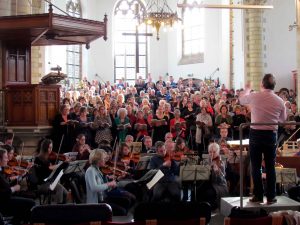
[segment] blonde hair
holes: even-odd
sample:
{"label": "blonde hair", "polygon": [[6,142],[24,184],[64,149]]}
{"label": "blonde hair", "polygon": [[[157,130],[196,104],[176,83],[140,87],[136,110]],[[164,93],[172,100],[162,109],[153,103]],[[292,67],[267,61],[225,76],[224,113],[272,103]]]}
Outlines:
{"label": "blonde hair", "polygon": [[95,149],[90,153],[89,157],[89,161],[91,165],[97,165],[99,161],[104,160],[106,159],[107,155],[107,153],[102,149]]}

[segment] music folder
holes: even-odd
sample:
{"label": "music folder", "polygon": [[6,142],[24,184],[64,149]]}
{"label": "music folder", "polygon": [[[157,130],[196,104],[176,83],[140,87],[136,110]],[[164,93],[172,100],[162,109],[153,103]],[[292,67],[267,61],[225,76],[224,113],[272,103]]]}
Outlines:
{"label": "music folder", "polygon": [[46,178],[43,180],[46,182],[54,177],[54,176],[57,172],[57,169],[60,168],[63,162],[59,162],[57,167],[56,168],[52,170],[51,174]]}
{"label": "music folder", "polygon": [[149,190],[164,176],[163,172],[160,170],[158,170],[154,177],[149,181],[146,185]]}
{"label": "music folder", "polygon": [[54,190],[58,183],[60,179],[63,175],[64,174],[63,170],[61,170],[58,175],[52,183],[50,184],[49,188],[52,192]]}

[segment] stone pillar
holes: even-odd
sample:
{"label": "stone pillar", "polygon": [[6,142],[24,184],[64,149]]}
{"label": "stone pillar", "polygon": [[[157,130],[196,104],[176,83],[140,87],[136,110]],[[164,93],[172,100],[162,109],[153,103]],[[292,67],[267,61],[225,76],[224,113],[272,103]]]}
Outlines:
{"label": "stone pillar", "polygon": [[0,3],[0,16],[7,16],[11,15],[11,6],[10,2],[12,1],[9,0],[1,0]]}
{"label": "stone pillar", "polygon": [[[263,36],[263,10],[249,9],[251,10],[245,10],[245,38],[246,36],[245,44],[246,55],[245,59],[246,71],[245,83],[250,82],[251,86],[255,91],[260,89],[261,80],[264,72],[264,64],[263,59],[264,55]],[[264,4],[265,0],[246,0],[247,4]]]}
{"label": "stone pillar", "polygon": [[[234,29],[234,23],[233,19],[234,17],[234,13],[232,9],[230,9],[229,17],[229,21],[230,25],[229,24],[230,44],[229,48],[230,56],[229,55],[230,63],[230,68],[229,75],[230,73],[229,82],[229,89],[234,88],[234,69],[234,39],[233,35]],[[234,3],[233,0],[230,0],[230,4],[232,5]]]}
{"label": "stone pillar", "polygon": [[[45,51],[45,48],[41,46],[35,46],[31,48],[31,83],[33,84],[37,84],[40,82],[40,78],[44,75],[42,70],[43,66],[44,59],[43,54],[44,56],[43,51]],[[45,13],[44,7],[44,3],[43,3],[39,0],[32,0],[32,12],[35,14]]]}
{"label": "stone pillar", "polygon": [[12,15],[21,15],[30,14],[32,13],[31,4],[31,0],[11,0],[11,11]]}

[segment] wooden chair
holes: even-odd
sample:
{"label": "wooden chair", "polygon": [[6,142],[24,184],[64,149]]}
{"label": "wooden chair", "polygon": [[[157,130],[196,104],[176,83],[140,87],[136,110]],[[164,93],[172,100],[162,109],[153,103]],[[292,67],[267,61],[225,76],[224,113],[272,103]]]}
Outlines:
{"label": "wooden chair", "polygon": [[149,203],[142,203],[138,205],[135,209],[134,216],[134,221],[143,221],[148,222],[148,224],[174,225],[178,224],[195,224],[199,225],[199,224],[203,225],[208,224],[211,218],[211,208],[209,204],[205,202],[200,203],[198,202],[153,202]]}
{"label": "wooden chair", "polygon": [[70,224],[68,225],[82,224],[80,225],[87,224],[95,225],[97,224],[101,224],[101,221],[112,221],[112,211],[110,206],[106,204],[67,204],[65,205],[46,205],[36,206],[32,209],[31,214],[31,224],[38,225],[44,225],[48,224],[55,225],[63,225]]}
{"label": "wooden chair", "polygon": [[245,219],[239,218],[235,218],[225,217],[224,220],[224,225],[282,225],[283,223],[283,217],[280,215],[273,215],[271,216],[267,216],[258,218],[248,219],[250,218]]}

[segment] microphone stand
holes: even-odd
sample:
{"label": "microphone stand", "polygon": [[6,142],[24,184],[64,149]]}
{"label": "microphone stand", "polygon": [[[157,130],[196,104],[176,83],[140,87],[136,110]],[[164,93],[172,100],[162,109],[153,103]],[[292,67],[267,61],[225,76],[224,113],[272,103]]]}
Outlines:
{"label": "microphone stand", "polygon": [[215,74],[218,70],[219,72],[219,67],[217,68],[211,73],[209,77],[211,78],[209,78],[210,80],[210,84],[212,82],[212,78]]}

